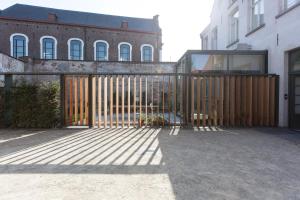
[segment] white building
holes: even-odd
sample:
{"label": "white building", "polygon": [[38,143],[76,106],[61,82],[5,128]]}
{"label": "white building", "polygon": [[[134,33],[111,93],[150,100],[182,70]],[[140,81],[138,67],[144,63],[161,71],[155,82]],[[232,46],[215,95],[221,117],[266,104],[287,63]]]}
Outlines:
{"label": "white building", "polygon": [[276,74],[280,75],[279,94],[279,126],[289,126],[295,128],[300,128],[300,0],[215,0],[211,16],[211,22],[201,34],[202,44],[202,50],[268,50],[268,73]]}

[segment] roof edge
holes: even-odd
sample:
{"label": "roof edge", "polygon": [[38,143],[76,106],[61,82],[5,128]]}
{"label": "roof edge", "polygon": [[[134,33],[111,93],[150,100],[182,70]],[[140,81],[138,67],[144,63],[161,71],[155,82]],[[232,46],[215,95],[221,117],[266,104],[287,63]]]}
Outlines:
{"label": "roof edge", "polygon": [[132,29],[127,29],[115,28],[107,27],[95,26],[83,24],[66,23],[58,22],[54,22],[43,20],[39,20],[25,19],[21,19],[8,17],[0,16],[0,21],[1,19],[6,20],[21,21],[28,22],[32,22],[48,24],[60,25],[75,26],[93,28],[109,30],[113,31],[130,32],[138,33],[151,34],[156,34],[161,35],[161,28],[160,31],[156,32],[143,31]]}

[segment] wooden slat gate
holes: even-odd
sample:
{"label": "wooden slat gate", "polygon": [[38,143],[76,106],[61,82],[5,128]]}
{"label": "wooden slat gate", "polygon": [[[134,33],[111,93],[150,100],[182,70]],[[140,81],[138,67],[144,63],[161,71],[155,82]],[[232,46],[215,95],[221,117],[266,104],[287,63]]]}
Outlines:
{"label": "wooden slat gate", "polygon": [[277,126],[278,76],[272,75],[210,75],[212,76],[198,75],[159,74],[155,75],[88,75],[84,76],[76,75],[73,76],[69,75],[64,78],[64,105],[65,126],[115,127],[168,126],[176,125],[181,126],[185,126],[190,125],[198,127],[215,126],[247,127],[260,126]]}

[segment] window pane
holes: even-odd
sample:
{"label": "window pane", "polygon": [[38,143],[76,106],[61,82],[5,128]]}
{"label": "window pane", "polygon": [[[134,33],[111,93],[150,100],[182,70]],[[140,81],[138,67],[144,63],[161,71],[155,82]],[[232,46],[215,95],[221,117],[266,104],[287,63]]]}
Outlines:
{"label": "window pane", "polygon": [[71,53],[70,51],[71,59],[74,60],[80,60],[82,59],[81,54],[82,56],[82,45],[81,41],[77,40],[72,40],[71,43]]}
{"label": "window pane", "polygon": [[229,55],[229,70],[234,71],[251,71],[264,72],[265,66],[265,60],[263,55]]}
{"label": "window pane", "polygon": [[285,9],[291,8],[293,6],[300,2],[300,0],[285,0]]}
{"label": "window pane", "polygon": [[144,47],[143,48],[143,61],[147,62],[151,62],[152,60],[152,47],[146,46]]}
{"label": "window pane", "polygon": [[98,42],[96,45],[96,60],[107,60],[107,44],[102,42]]}
{"label": "window pane", "polygon": [[230,44],[237,41],[238,40],[238,36],[239,22],[239,11],[237,10],[231,15],[230,16],[230,22],[229,31],[230,29],[229,36],[229,44]]}
{"label": "window pane", "polygon": [[254,29],[258,27],[264,23],[264,0],[252,0],[252,8],[251,19],[252,23],[251,25],[251,29]]}
{"label": "window pane", "polygon": [[121,61],[130,61],[130,46],[126,44],[122,44],[120,47],[120,55]]}
{"label": "window pane", "polygon": [[291,67],[291,71],[300,71],[300,50],[298,51],[294,51],[296,52],[291,53],[290,62]]}
{"label": "window pane", "polygon": [[227,56],[223,55],[199,55],[193,54],[192,57],[192,72],[202,71],[215,70],[227,70]]}
{"label": "window pane", "polygon": [[43,41],[43,58],[46,59],[54,59],[55,50],[54,43],[55,43],[53,39],[51,38],[44,38]]}
{"label": "window pane", "polygon": [[24,36],[20,36],[18,35],[13,37],[13,57],[17,58],[21,57],[26,56],[26,38]]}

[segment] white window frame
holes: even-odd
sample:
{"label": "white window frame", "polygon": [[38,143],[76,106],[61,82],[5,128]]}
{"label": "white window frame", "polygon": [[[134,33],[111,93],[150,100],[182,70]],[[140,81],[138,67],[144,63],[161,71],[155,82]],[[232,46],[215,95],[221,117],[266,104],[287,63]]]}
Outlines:
{"label": "white window frame", "polygon": [[140,48],[141,56],[141,61],[144,62],[143,48],[146,47],[150,47],[151,49],[151,61],[149,62],[153,62],[154,60],[154,54],[153,56],[154,52],[154,49],[152,45],[150,44],[143,44],[143,46],[142,44]]}
{"label": "white window frame", "polygon": [[83,60],[84,56],[84,43],[82,39],[78,38],[70,38],[67,43],[68,43],[68,59],[71,60],[71,42],[72,40],[76,40],[80,41],[82,45],[81,46],[81,51],[80,60]]}
{"label": "white window frame", "polygon": [[128,61],[132,61],[132,45],[130,43],[126,42],[120,42],[118,45],[118,61],[122,61],[121,58],[121,54],[120,49],[121,45],[125,44],[128,45],[129,45],[130,49],[130,60]]}
{"label": "white window frame", "polygon": [[12,35],[11,33],[10,40],[10,53],[13,58],[13,40],[14,36],[21,36],[25,37],[26,42],[26,46],[25,50],[26,48],[25,56],[28,56],[28,52],[29,54],[28,49],[29,40],[28,36],[22,33],[13,33]]}
{"label": "white window frame", "polygon": [[[254,26],[254,22],[253,20],[254,14],[253,10],[255,9],[254,0],[248,0],[250,1],[249,6],[250,4],[249,9],[249,14],[250,12],[249,19],[249,31],[251,31],[263,25],[264,23],[264,19],[263,21],[263,22],[262,22],[255,27]],[[259,5],[260,5],[260,1],[262,1],[264,5],[265,3],[265,1],[264,0],[260,0],[256,3]],[[263,7],[264,9],[263,16],[265,16],[265,4]],[[259,7],[259,12],[261,11],[261,7]],[[259,22],[261,21],[259,17]]]}
{"label": "white window frame", "polygon": [[[229,21],[228,27],[229,25],[228,31],[229,29],[228,34],[229,32],[228,37],[229,35],[228,40],[229,41],[228,44],[231,44],[238,41],[239,39],[239,9],[237,8],[235,9],[230,13],[228,23]],[[233,16],[237,13],[238,13],[238,16],[237,21],[233,21],[237,19]],[[234,36],[235,33],[236,38],[232,37]]]}
{"label": "white window frame", "polygon": [[300,0],[295,0],[295,3],[290,6],[288,6],[288,0],[282,0],[283,7],[283,11],[287,10],[296,5],[300,3]]}
{"label": "white window frame", "polygon": [[108,61],[109,59],[109,43],[107,41],[103,40],[97,40],[93,43],[94,51],[94,60],[96,61],[100,61],[102,60],[97,60],[97,54],[96,56],[97,52],[96,50],[97,44],[98,43],[105,43],[106,45],[106,57],[104,61]]}
{"label": "white window frame", "polygon": [[47,38],[55,40],[54,41],[54,59],[57,59],[57,39],[55,37],[51,36],[47,36],[49,35],[45,36],[42,36],[40,39],[40,57],[41,59],[45,59],[43,53],[43,39],[47,39]]}
{"label": "white window frame", "polygon": [[216,27],[212,29],[211,34],[212,32],[211,36],[212,34],[211,39],[211,50],[217,50],[218,48],[218,27]]}

